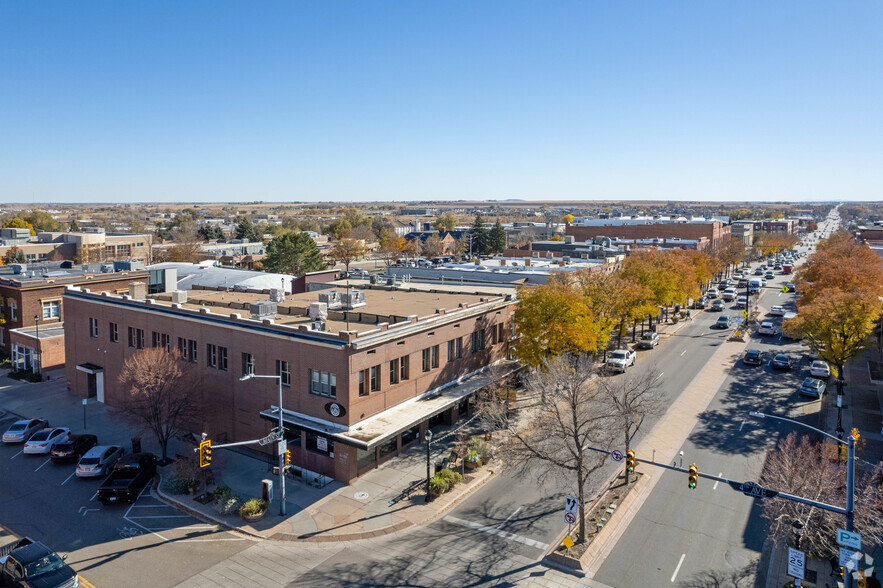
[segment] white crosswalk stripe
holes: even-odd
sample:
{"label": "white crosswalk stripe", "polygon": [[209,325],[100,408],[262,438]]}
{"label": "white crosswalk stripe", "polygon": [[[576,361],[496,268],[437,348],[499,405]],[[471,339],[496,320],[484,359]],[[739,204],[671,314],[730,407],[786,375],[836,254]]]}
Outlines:
{"label": "white crosswalk stripe", "polygon": [[515,534],[506,532],[494,527],[492,527],[446,515],[443,519],[448,522],[497,536],[542,550],[548,549],[549,545],[545,543]]}

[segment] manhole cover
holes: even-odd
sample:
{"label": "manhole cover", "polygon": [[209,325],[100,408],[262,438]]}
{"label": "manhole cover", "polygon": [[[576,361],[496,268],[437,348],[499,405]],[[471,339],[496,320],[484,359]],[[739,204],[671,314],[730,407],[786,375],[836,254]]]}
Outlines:
{"label": "manhole cover", "polygon": [[358,500],[364,500],[368,498],[369,497],[369,493],[365,492],[358,492],[354,494],[354,498]]}

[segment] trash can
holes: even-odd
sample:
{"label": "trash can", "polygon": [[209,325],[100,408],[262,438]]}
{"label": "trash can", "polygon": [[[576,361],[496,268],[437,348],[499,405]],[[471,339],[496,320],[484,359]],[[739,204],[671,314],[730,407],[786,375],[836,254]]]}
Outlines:
{"label": "trash can", "polygon": [[140,437],[134,437],[131,439],[132,449],[132,453],[141,453],[141,441]]}

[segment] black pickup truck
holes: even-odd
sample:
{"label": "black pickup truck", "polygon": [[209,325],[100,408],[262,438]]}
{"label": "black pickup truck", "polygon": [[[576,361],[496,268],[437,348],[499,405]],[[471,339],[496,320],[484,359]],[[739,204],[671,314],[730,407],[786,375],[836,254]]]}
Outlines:
{"label": "black pickup truck", "polygon": [[76,588],[79,584],[79,579],[75,571],[64,563],[64,558],[60,557],[43,543],[26,538],[22,538],[0,549],[0,586],[13,586],[19,588]]}
{"label": "black pickup truck", "polygon": [[104,481],[98,489],[98,500],[103,504],[126,501],[134,502],[144,487],[152,480],[156,473],[157,457],[149,453],[135,453],[121,458],[116,464],[111,474]]}

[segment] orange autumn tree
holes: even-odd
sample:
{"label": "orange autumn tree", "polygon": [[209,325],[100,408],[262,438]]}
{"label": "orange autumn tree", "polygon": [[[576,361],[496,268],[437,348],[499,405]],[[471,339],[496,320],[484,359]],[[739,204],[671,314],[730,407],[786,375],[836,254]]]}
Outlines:
{"label": "orange autumn tree", "polygon": [[521,286],[518,290],[519,303],[515,313],[515,320],[520,337],[514,351],[517,358],[530,366],[538,367],[554,357],[568,352],[578,354],[597,351],[609,339],[609,329],[605,330],[582,296],[569,285],[558,282],[532,287]]}
{"label": "orange autumn tree", "polygon": [[801,293],[798,305],[811,304],[817,297],[826,295],[835,290],[849,292],[865,290],[883,297],[883,261],[864,243],[856,243],[854,237],[846,231],[840,231],[819,244],[817,251],[810,256],[805,264],[797,270],[795,280]]}

